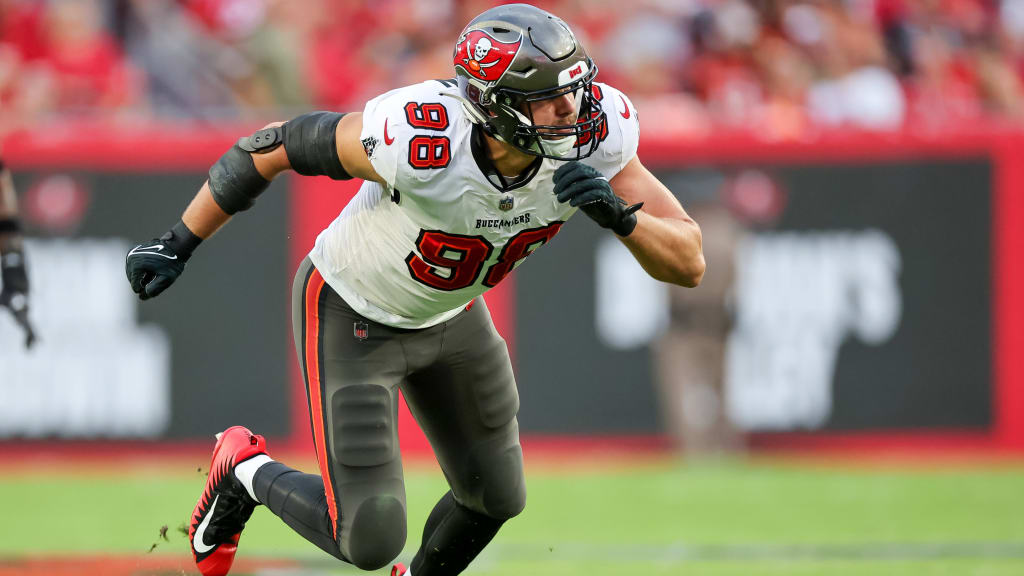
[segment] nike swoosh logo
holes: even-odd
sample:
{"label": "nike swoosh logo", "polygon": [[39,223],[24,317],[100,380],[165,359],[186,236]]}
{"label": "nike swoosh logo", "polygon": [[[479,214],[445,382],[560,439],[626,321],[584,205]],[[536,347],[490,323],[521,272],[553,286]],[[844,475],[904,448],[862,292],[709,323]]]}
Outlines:
{"label": "nike swoosh logo", "polygon": [[390,145],[394,142],[394,138],[389,138],[387,128],[387,119],[385,119],[384,132],[384,140],[386,145]]}
{"label": "nike swoosh logo", "polygon": [[625,111],[619,113],[624,119],[628,119],[631,117],[631,113],[629,109],[628,105],[622,95],[620,95],[620,99],[624,106]]}
{"label": "nike swoosh logo", "polygon": [[[129,252],[128,257],[135,255],[155,255],[163,257],[170,260],[176,260],[178,259],[177,255],[169,255],[158,252],[164,249],[164,245],[157,245],[146,247],[138,246],[134,248]],[[151,250],[158,250],[155,252]]]}
{"label": "nike swoosh logo", "polygon": [[217,495],[204,519],[197,529],[193,539],[193,547],[198,553],[203,554],[212,550],[217,545],[206,545],[203,539],[205,532],[212,518],[219,496]]}

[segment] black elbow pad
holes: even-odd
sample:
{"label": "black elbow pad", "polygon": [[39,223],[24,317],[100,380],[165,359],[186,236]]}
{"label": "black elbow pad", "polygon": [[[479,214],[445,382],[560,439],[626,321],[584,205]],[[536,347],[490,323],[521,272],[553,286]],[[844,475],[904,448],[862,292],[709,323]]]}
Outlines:
{"label": "black elbow pad", "polygon": [[336,127],[345,114],[321,111],[303,114],[282,125],[285,150],[292,169],[299,174],[310,176],[325,175],[335,180],[347,180],[352,178],[343,167],[337,152],[336,139]]}
{"label": "black elbow pad", "polygon": [[257,197],[270,185],[256,169],[251,155],[236,144],[222,156],[211,168],[209,172],[209,187],[215,201],[222,210],[229,215],[252,208]]}

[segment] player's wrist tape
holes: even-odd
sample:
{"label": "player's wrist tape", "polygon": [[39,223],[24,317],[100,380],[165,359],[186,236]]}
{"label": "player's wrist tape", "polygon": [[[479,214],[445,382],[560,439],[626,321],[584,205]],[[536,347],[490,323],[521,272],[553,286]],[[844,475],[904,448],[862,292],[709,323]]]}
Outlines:
{"label": "player's wrist tape", "polygon": [[183,221],[179,220],[170,230],[160,237],[160,241],[171,249],[183,262],[188,260],[195,248],[202,242],[202,238],[196,235],[185,225]]}
{"label": "player's wrist tape", "polygon": [[21,231],[21,225],[19,219],[14,217],[9,217],[5,218],[0,218],[0,233],[17,233]]}
{"label": "player's wrist tape", "polygon": [[637,217],[635,213],[643,207],[643,201],[629,206],[625,208],[623,217],[619,221],[612,229],[618,236],[625,237],[632,233],[637,224]]}
{"label": "player's wrist tape", "polygon": [[347,180],[352,178],[343,167],[337,152],[336,129],[344,114],[320,111],[301,115],[285,123],[282,127],[285,150],[292,169],[299,174],[309,176],[324,175],[336,180]]}

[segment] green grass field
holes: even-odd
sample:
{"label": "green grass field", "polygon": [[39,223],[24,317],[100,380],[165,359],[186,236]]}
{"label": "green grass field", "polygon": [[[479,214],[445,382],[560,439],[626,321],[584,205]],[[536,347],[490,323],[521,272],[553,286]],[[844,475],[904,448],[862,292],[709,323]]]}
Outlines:
{"label": "green grass field", "polygon": [[[510,522],[466,574],[497,576],[699,575],[716,576],[800,575],[873,576],[885,574],[1006,576],[1024,573],[1024,464],[984,464],[872,465],[759,460],[693,465],[668,461],[629,465],[528,465],[528,504],[524,514]],[[14,574],[25,559],[111,556],[161,558],[173,568],[129,570],[132,574],[193,574],[186,538],[175,529],[185,521],[203,484],[203,476],[193,467],[170,472],[166,466],[121,467],[116,474],[99,471],[23,469],[0,474],[0,509],[6,521],[0,524],[0,575]],[[238,558],[244,574],[326,575],[362,573],[335,561],[298,537],[268,511],[259,508],[243,535]],[[410,534],[404,562],[413,554],[424,518],[445,487],[441,475],[431,467],[407,467]],[[260,568],[261,563],[276,559],[295,562],[291,569]],[[169,525],[169,543],[157,538],[161,525]]]}

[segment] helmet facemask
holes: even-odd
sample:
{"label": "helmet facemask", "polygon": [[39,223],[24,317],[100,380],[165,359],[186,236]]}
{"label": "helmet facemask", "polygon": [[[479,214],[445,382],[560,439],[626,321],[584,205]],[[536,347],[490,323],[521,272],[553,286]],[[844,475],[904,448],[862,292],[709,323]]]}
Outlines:
{"label": "helmet facemask", "polygon": [[[495,89],[494,102],[489,110],[495,116],[490,123],[495,126],[496,135],[519,150],[527,154],[565,161],[579,160],[590,155],[595,151],[601,139],[597,137],[606,120],[599,101],[593,96],[592,83],[597,71],[592,62],[589,72],[573,82],[548,90],[527,92],[508,88]],[[574,125],[544,125],[534,122],[531,103],[564,96],[573,93],[577,120]],[[503,116],[507,121],[500,121]]]}
{"label": "helmet facemask", "polygon": [[[533,91],[524,91],[500,86],[484,92],[470,82],[465,90],[470,99],[464,102],[470,110],[473,120],[483,125],[488,134],[511,145],[526,154],[565,161],[579,160],[590,156],[597,148],[600,142],[599,134],[605,127],[606,117],[599,100],[593,94],[593,80],[597,73],[597,69],[591,60],[589,71],[578,79],[552,89]],[[577,121],[574,125],[541,125],[534,123],[530,103],[563,96],[574,92]]]}

